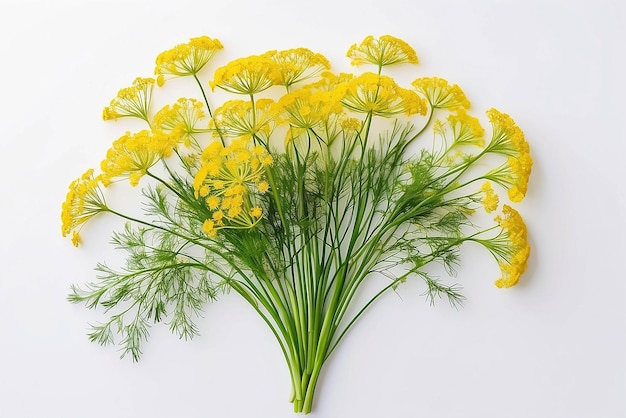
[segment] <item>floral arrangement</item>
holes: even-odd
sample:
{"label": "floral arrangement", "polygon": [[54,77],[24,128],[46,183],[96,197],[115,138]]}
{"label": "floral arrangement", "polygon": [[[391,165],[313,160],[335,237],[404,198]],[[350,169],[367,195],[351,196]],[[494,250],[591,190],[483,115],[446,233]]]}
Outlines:
{"label": "floral arrangement", "polygon": [[[389,35],[367,38],[347,51],[352,64],[370,70],[359,74],[331,73],[328,59],[305,48],[277,51],[236,59],[214,70],[211,80],[201,80],[215,55],[224,48],[218,40],[202,36],[161,53],[156,59],[155,78],[137,78],[130,87],[123,88],[103,111],[104,121],[135,117],[145,122],[144,130],[122,134],[108,150],[97,174],[92,168],[71,183],[62,211],[62,234],[79,246],[84,224],[102,213],[126,219],[126,228],[113,234],[113,245],[127,253],[127,263],[118,269],[99,263],[97,280],[83,287],[73,286],[68,300],[94,308],[101,305],[109,319],[92,327],[88,338],[100,344],[120,344],[122,354],[138,360],[152,324],[163,322],[181,338],[190,339],[199,333],[195,321],[205,305],[226,291],[235,291],[259,314],[275,336],[289,368],[292,386],[291,401],[296,412],[310,413],[321,368],[358,318],[382,295],[410,279],[423,279],[427,300],[446,298],[455,306],[464,300],[457,284],[447,284],[424,267],[437,261],[453,272],[462,243],[473,242],[490,252],[503,273],[494,284],[505,289],[516,284],[525,270],[530,251],[525,223],[512,204],[525,198],[532,162],[528,144],[512,117],[495,109],[488,109],[489,135],[469,111],[470,103],[460,87],[436,76],[416,78],[407,89],[383,73],[389,66],[418,64],[417,52],[405,42]],[[123,213],[106,202],[112,184],[123,181],[141,187],[144,205],[140,215]],[[155,112],[152,107],[155,90],[179,88],[183,76],[198,86],[199,98],[181,98]],[[375,275],[389,279],[371,296],[362,296],[360,289]],[[482,228],[472,219],[478,210],[498,213],[490,224]],[[233,97],[217,106],[215,90]],[[497,192],[506,192],[508,203],[501,206]]]}

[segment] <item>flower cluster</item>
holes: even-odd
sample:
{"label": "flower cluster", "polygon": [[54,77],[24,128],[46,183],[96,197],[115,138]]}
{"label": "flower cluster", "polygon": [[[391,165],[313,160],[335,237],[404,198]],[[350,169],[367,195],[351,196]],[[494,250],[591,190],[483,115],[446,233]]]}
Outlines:
{"label": "flower cluster", "polygon": [[389,117],[400,113],[404,113],[408,116],[416,114],[425,115],[427,110],[426,102],[414,92],[400,87],[396,83],[392,78],[371,73],[365,73],[348,81],[345,95],[342,102],[348,109],[356,112],[367,113],[371,113],[376,116],[380,116]]}
{"label": "flower cluster", "polygon": [[207,64],[217,51],[223,49],[221,42],[216,39],[212,39],[206,36],[191,38],[189,42],[185,44],[180,44],[169,50],[165,51],[157,56],[155,72],[157,76],[157,84],[162,87],[167,77],[171,77],[194,76]]}
{"label": "flower cluster", "polygon": [[511,201],[516,202],[520,202],[526,194],[533,163],[528,144],[522,131],[510,116],[495,109],[491,109],[486,112],[493,128],[491,143],[487,147],[487,151],[504,155],[508,157],[506,163],[489,172],[485,177],[490,179],[508,189],[508,195]]}
{"label": "flower cluster", "polygon": [[330,69],[330,62],[322,55],[311,51],[305,48],[298,48],[270,53],[272,60],[277,64],[278,74],[276,81],[277,85],[285,86],[288,90],[290,86],[315,76],[324,71]]}
{"label": "flower cluster", "polygon": [[[518,283],[528,264],[530,249],[527,228],[520,214],[508,204],[525,198],[533,163],[524,134],[510,116],[495,109],[486,111],[491,127],[490,137],[470,108],[470,102],[459,86],[439,77],[418,77],[406,88],[384,73],[389,65],[418,64],[417,52],[403,40],[387,35],[369,36],[346,52],[353,65],[374,65],[374,70],[357,73],[333,73],[326,57],[305,48],[274,50],[217,65],[211,79],[203,80],[202,71],[223,46],[219,40],[201,36],[161,53],[156,59],[155,78],[137,78],[132,86],[121,90],[102,113],[105,121],[134,116],[148,125],[138,132],[126,132],[109,148],[96,176],[91,169],[71,183],[61,210],[62,231],[78,247],[82,226],[103,211],[127,220],[125,231],[113,234],[116,247],[128,251],[127,265],[119,272],[100,264],[100,281],[84,290],[74,287],[69,300],[114,311],[109,320],[93,328],[90,339],[109,345],[119,333],[124,354],[130,353],[137,361],[150,324],[164,321],[183,339],[198,334],[194,321],[204,305],[221,291],[232,290],[249,303],[271,329],[288,364],[295,412],[310,412],[321,367],[352,326],[377,298],[410,279],[422,279],[430,301],[445,297],[455,306],[462,301],[458,286],[433,277],[423,267],[437,261],[451,272],[458,261],[461,244],[475,241],[492,253],[502,273],[495,286],[509,288]],[[128,216],[104,203],[108,185],[123,178],[136,187],[141,179],[145,217]],[[177,84],[164,82],[175,77],[186,77],[199,88],[199,98],[183,97],[155,112],[151,109],[154,86],[176,90]],[[389,278],[369,300],[355,299],[361,285],[376,273]],[[481,205],[487,213],[499,213],[485,228],[472,218]],[[236,95],[215,104],[215,90]],[[498,195],[494,187],[508,191],[508,203]]]}
{"label": "flower cluster", "polygon": [[104,108],[102,115],[104,120],[115,120],[125,117],[135,117],[149,122],[149,111],[155,79],[149,78],[145,78],[137,77],[130,87],[120,89],[116,97],[112,99],[109,106]]}
{"label": "flower cluster", "polygon": [[418,64],[418,58],[414,49],[404,41],[398,38],[388,35],[384,35],[377,38],[370,36],[366,37],[359,45],[355,44],[349,48],[347,55],[351,60],[352,65],[359,65],[367,63],[373,64],[381,67],[394,64],[407,63]]}
{"label": "flower cluster", "polygon": [[209,123],[209,127],[216,132],[216,136],[235,138],[244,136],[250,138],[255,137],[266,140],[270,135],[277,121],[278,110],[273,99],[260,99],[253,104],[251,101],[237,100],[231,100],[226,102],[221,106],[215,110],[213,117]]}
{"label": "flower cluster", "polygon": [[520,214],[514,209],[508,205],[504,205],[503,210],[503,215],[495,218],[496,222],[502,227],[504,240],[506,240],[508,256],[499,263],[503,276],[496,281],[496,286],[501,287],[511,287],[517,284],[521,276],[526,271],[529,255],[530,257],[530,246],[528,242],[528,237],[527,228]]}
{"label": "flower cluster", "polygon": [[103,194],[99,187],[100,179],[93,176],[94,170],[90,168],[80,177],[71,182],[65,201],[62,203],[61,218],[62,224],[61,228],[63,237],[68,236],[72,231],[72,244],[77,247],[80,242],[80,238],[78,230],[82,225],[97,214],[108,210]]}
{"label": "flower cluster", "polygon": [[471,106],[464,93],[458,85],[450,85],[447,80],[437,77],[426,77],[417,79],[412,82],[413,87],[425,96],[432,108],[446,109],[463,108],[467,109]]}
{"label": "flower cluster", "polygon": [[237,94],[252,95],[262,92],[275,85],[279,85],[284,80],[284,76],[280,71],[272,57],[276,54],[272,51],[264,54],[237,59],[220,68],[215,72],[214,77],[210,84],[212,89],[219,88],[228,92]]}
{"label": "flower cluster", "polygon": [[208,236],[215,237],[218,229],[227,228],[236,228],[241,229],[252,228],[260,219],[262,215],[262,209],[255,203],[255,194],[263,194],[270,188],[265,178],[265,170],[273,161],[272,157],[263,146],[259,145],[252,147],[250,141],[243,139],[232,141],[229,146],[225,147],[219,142],[214,142],[206,148],[201,157],[202,164],[194,179],[194,193],[196,197],[204,199],[206,205],[211,212],[211,217],[204,221],[203,230]]}
{"label": "flower cluster", "polygon": [[152,132],[145,129],[134,134],[127,132],[117,140],[113,142],[112,147],[107,151],[106,158],[102,161],[100,166],[102,173],[100,177],[103,184],[108,186],[114,179],[127,177],[132,186],[136,186],[140,180],[154,164],[171,154],[178,141],[178,137],[158,132]]}
{"label": "flower cluster", "polygon": [[186,146],[190,146],[192,141],[195,140],[195,136],[207,132],[208,128],[201,126],[201,122],[205,119],[204,103],[194,98],[180,98],[177,102],[171,105],[166,105],[154,115],[152,125],[154,129],[166,135],[180,138],[180,141]]}

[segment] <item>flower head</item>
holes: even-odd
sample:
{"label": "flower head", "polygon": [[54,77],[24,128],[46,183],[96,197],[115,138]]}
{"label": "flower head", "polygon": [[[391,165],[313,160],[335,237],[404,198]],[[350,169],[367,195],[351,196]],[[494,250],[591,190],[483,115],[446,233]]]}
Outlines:
{"label": "flower head", "polygon": [[267,139],[272,131],[276,121],[277,111],[275,103],[272,99],[259,99],[254,104],[250,101],[238,100],[231,100],[226,102],[220,107],[216,109],[209,124],[209,128],[218,131],[222,136],[233,137],[247,136],[252,137],[258,137],[261,139]]}
{"label": "flower head", "polygon": [[457,108],[455,112],[450,114],[447,119],[448,122],[453,135],[454,146],[465,145],[484,146],[484,131],[478,119],[468,114],[464,108]]}
{"label": "flower head", "polygon": [[310,129],[323,124],[334,114],[339,114],[343,113],[343,107],[341,103],[345,89],[339,88],[329,91],[315,89],[315,85],[309,85],[285,95],[279,100],[278,105],[283,113],[283,119],[292,126],[303,129]]}
{"label": "flower head", "polygon": [[417,79],[412,82],[413,87],[419,92],[424,95],[433,108],[455,108],[459,107],[467,109],[470,107],[470,103],[464,93],[458,85],[450,85],[447,80],[437,77],[426,77]]}
{"label": "flower head", "polygon": [[495,284],[499,287],[511,287],[518,283],[521,276],[526,271],[528,259],[530,255],[530,247],[528,240],[527,228],[520,214],[514,209],[507,205],[503,206],[503,216],[496,216],[495,221],[501,226],[503,237],[506,241],[506,247],[505,256],[499,263],[502,273],[502,277],[497,280]]}
{"label": "flower head", "polygon": [[225,147],[219,142],[214,142],[205,149],[202,156],[202,165],[194,179],[194,190],[196,197],[204,199],[207,207],[212,213],[211,218],[205,221],[203,229],[206,234],[213,237],[219,228],[251,228],[258,222],[262,214],[262,209],[252,203],[254,195],[266,192],[269,187],[265,178],[265,168],[273,163],[272,157],[263,146],[252,146],[251,141],[246,139],[240,139],[232,142],[229,146]]}
{"label": "flower head", "polygon": [[158,132],[156,133],[145,130],[133,134],[127,132],[113,143],[111,148],[107,152],[106,158],[101,163],[101,167],[102,173],[101,177],[104,185],[108,185],[113,179],[118,178],[127,177],[132,185],[136,186],[142,176],[146,174],[147,170],[155,164],[159,160],[170,155],[177,142],[178,137]]}
{"label": "flower head", "polygon": [[372,112],[373,115],[388,117],[401,113],[408,115],[417,114],[426,115],[426,104],[417,94],[409,90],[399,87],[392,78],[371,73],[363,73],[363,74],[348,81],[346,91],[342,103],[349,109],[353,111],[365,113]]}
{"label": "flower head", "polygon": [[529,178],[532,170],[533,161],[530,152],[529,146],[522,131],[510,116],[495,109],[490,109],[487,114],[493,128],[491,142],[486,146],[486,151],[507,156],[507,161],[501,166],[489,172],[487,177],[507,188],[510,200],[514,202],[519,202],[524,198],[527,191]]}
{"label": "flower head", "polygon": [[481,188],[481,191],[483,195],[482,199],[482,203],[486,212],[490,213],[496,210],[498,206],[499,202],[499,198],[493,189],[490,182],[485,182]]}
{"label": "flower head", "polygon": [[135,117],[143,120],[149,123],[149,114],[154,83],[154,79],[150,78],[136,78],[131,86],[120,90],[115,98],[111,100],[110,105],[104,108],[102,116],[104,120],[116,120],[123,117]]}
{"label": "flower head", "polygon": [[99,213],[108,211],[103,194],[99,186],[99,179],[93,176],[94,169],[89,169],[80,177],[71,182],[65,201],[62,205],[61,216],[62,225],[61,227],[63,238],[72,232],[72,242],[74,246],[78,246],[81,240],[77,229],[90,219]]}
{"label": "flower head", "polygon": [[195,75],[204,67],[217,51],[223,49],[221,42],[216,39],[212,39],[206,36],[191,38],[189,42],[185,44],[180,44],[169,50],[163,52],[157,56],[156,61],[155,75],[157,75],[157,82],[159,86],[163,86],[167,76],[176,77]]}
{"label": "flower head", "polygon": [[487,148],[491,152],[498,153],[509,156],[518,157],[529,152],[529,146],[525,139],[524,133],[517,125],[513,119],[507,114],[501,112],[494,108],[492,108],[487,111],[488,118],[492,125],[492,138]]}
{"label": "flower head", "polygon": [[232,93],[250,95],[258,93],[263,91],[274,85],[279,85],[283,80],[278,66],[272,57],[275,53],[273,50],[265,54],[237,59],[216,70],[213,81],[209,84],[213,90],[217,87],[224,90]]}
{"label": "flower head", "polygon": [[177,137],[188,147],[195,135],[207,131],[198,127],[198,123],[206,116],[204,110],[204,104],[195,99],[180,98],[174,105],[167,105],[155,114],[152,125],[155,129],[169,135],[179,136]]}
{"label": "flower head", "polygon": [[375,38],[370,35],[363,40],[359,45],[355,44],[351,46],[347,53],[347,57],[351,58],[352,65],[360,65],[366,63],[376,64],[380,67],[401,63],[409,63],[418,64],[418,58],[414,49],[404,41],[389,35],[384,35],[379,38]]}
{"label": "flower head", "polygon": [[275,52],[270,54],[271,59],[276,63],[278,72],[276,84],[288,87],[296,83],[310,78],[330,68],[330,62],[322,55],[311,51],[305,48],[298,48]]}

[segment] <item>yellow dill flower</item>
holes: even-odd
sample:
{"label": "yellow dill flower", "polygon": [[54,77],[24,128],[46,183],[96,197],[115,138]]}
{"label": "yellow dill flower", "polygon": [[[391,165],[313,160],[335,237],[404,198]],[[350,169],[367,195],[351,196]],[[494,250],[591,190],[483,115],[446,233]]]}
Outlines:
{"label": "yellow dill flower", "polygon": [[458,85],[450,85],[447,80],[437,77],[425,77],[417,79],[412,82],[413,87],[419,92],[424,95],[433,108],[454,108],[459,107],[468,109],[471,105],[464,93]]}
{"label": "yellow dill flower", "polygon": [[203,232],[207,234],[207,235],[211,237],[215,237],[217,234],[217,229],[215,228],[215,224],[213,220],[207,219],[203,224]]}
{"label": "yellow dill flower", "polygon": [[271,59],[277,64],[278,76],[276,84],[288,87],[296,83],[308,79],[330,68],[330,62],[321,54],[315,53],[305,48],[298,48],[281,51],[271,53]]}
{"label": "yellow dill flower", "polygon": [[509,115],[501,112],[493,107],[486,112],[489,120],[492,125],[492,138],[487,147],[487,151],[501,154],[509,156],[518,157],[523,154],[529,153],[529,146],[526,140],[523,132]]}
{"label": "yellow dill flower", "polygon": [[223,46],[219,40],[210,38],[206,36],[191,38],[189,42],[185,44],[180,44],[169,50],[163,52],[157,56],[156,61],[155,75],[157,75],[157,82],[159,86],[163,85],[167,76],[177,77],[195,75],[204,67],[217,51],[223,49]]}
{"label": "yellow dill flower", "polygon": [[94,169],[89,169],[80,177],[76,179],[71,183],[65,200],[62,205],[61,214],[61,220],[62,224],[61,229],[63,238],[73,231],[71,240],[74,246],[78,246],[81,241],[77,229],[90,219],[99,213],[109,210],[105,202],[104,196],[99,186],[99,178],[93,178]]}
{"label": "yellow dill flower", "polygon": [[204,112],[204,104],[196,99],[181,98],[174,104],[165,106],[154,115],[152,125],[155,130],[159,130],[168,135],[173,135],[179,137],[178,141],[183,142],[185,146],[190,146],[192,140],[196,135],[208,131],[198,127],[199,122],[206,116]]}
{"label": "yellow dill flower", "polygon": [[404,41],[389,35],[384,35],[379,38],[375,38],[370,35],[363,40],[360,45],[355,44],[350,47],[347,53],[347,57],[351,58],[352,65],[360,65],[366,63],[376,64],[380,67],[401,63],[407,63],[418,64],[418,58],[414,49]]}
{"label": "yellow dill flower", "polygon": [[508,163],[514,176],[515,180],[508,192],[509,199],[513,202],[520,202],[525,196],[527,192],[529,178],[532,170],[533,161],[529,153],[523,153],[519,158],[509,157]]}
{"label": "yellow dill flower", "polygon": [[493,128],[492,133],[492,139],[484,151],[501,154],[507,156],[507,162],[499,167],[489,172],[487,178],[490,178],[507,188],[509,199],[514,202],[518,202],[522,200],[526,194],[529,178],[532,171],[533,160],[530,154],[530,149],[523,132],[516,124],[510,116],[495,109],[490,109],[487,114]]}
{"label": "yellow dill flower", "polygon": [[237,59],[216,70],[213,81],[209,82],[213,91],[217,87],[229,92],[239,94],[253,95],[265,90],[274,85],[278,85],[282,81],[280,72],[277,63],[270,57],[275,53],[271,51],[263,55],[253,56]]}
{"label": "yellow dill flower", "polygon": [[275,103],[272,99],[259,99],[254,104],[250,101],[238,100],[233,100],[225,102],[222,106],[216,109],[209,123],[209,128],[214,130],[222,136],[231,137],[249,136],[267,139],[271,133],[275,125],[278,112]]}
{"label": "yellow dill flower", "polygon": [[370,112],[374,115],[388,117],[400,113],[404,113],[408,115],[417,114],[425,115],[427,110],[425,101],[412,91],[399,87],[392,78],[371,73],[365,73],[348,81],[347,85],[347,89],[342,102],[346,108],[358,112],[368,113]]}
{"label": "yellow dill flower", "polygon": [[262,213],[258,207],[253,205],[254,195],[258,193],[264,193],[270,188],[265,178],[265,168],[273,163],[273,159],[263,146],[251,146],[251,140],[245,139],[238,139],[225,147],[219,142],[212,143],[203,153],[202,158],[203,164],[194,179],[194,190],[197,197],[201,196],[212,214],[209,225],[205,222],[204,232],[210,236],[215,231],[225,228],[251,228],[258,222]]}
{"label": "yellow dill flower", "polygon": [[511,287],[518,283],[521,276],[526,271],[528,259],[530,255],[530,247],[528,240],[527,228],[520,214],[514,209],[507,205],[503,206],[503,216],[496,216],[495,221],[502,227],[502,237],[507,241],[506,256],[499,263],[503,275],[494,283],[499,287]]}
{"label": "yellow dill flower", "polygon": [[322,124],[326,121],[334,114],[339,114],[343,113],[343,107],[341,102],[345,89],[339,88],[331,91],[317,90],[313,87],[304,86],[303,88],[287,94],[282,97],[278,102],[278,106],[282,111],[282,119],[294,127],[305,129],[310,129]]}
{"label": "yellow dill flower", "polygon": [[105,107],[102,114],[103,120],[116,120],[123,117],[136,117],[150,123],[149,118],[149,114],[154,83],[154,79],[150,78],[136,78],[130,87],[122,88],[114,99],[112,99],[108,107]]}
{"label": "yellow dill flower", "polygon": [[268,191],[269,189],[269,183],[266,181],[262,181],[257,185],[257,189],[259,193],[264,193]]}
{"label": "yellow dill flower", "polygon": [[450,114],[447,119],[453,135],[454,145],[467,145],[484,146],[484,131],[478,119],[469,115],[464,108],[458,108],[455,113]]}
{"label": "yellow dill flower", "polygon": [[494,211],[498,208],[499,202],[499,198],[493,189],[490,182],[485,182],[481,188],[481,192],[483,193],[482,203],[486,212],[490,213]]}
{"label": "yellow dill flower", "polygon": [[177,143],[177,137],[158,132],[154,133],[146,130],[141,131],[133,134],[127,132],[117,140],[113,142],[112,146],[107,152],[106,158],[101,163],[102,181],[105,186],[109,184],[113,179],[117,178],[128,177],[131,185],[136,186],[143,175],[145,175],[148,169],[161,159],[169,156]]}

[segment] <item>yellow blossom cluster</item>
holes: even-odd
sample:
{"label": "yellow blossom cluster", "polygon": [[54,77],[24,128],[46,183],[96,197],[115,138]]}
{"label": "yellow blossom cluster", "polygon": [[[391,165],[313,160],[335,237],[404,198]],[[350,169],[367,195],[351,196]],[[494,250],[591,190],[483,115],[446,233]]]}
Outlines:
{"label": "yellow blossom cluster", "polygon": [[154,115],[152,125],[154,129],[169,135],[177,136],[181,142],[183,142],[185,146],[189,146],[194,136],[207,131],[207,129],[198,127],[199,122],[205,118],[204,105],[201,101],[191,98],[180,98],[175,104],[165,106]]}
{"label": "yellow blossom cluster", "polygon": [[219,50],[224,48],[219,40],[210,38],[206,36],[191,38],[189,42],[185,44],[180,44],[169,50],[163,52],[157,56],[156,61],[155,75],[157,75],[157,85],[162,86],[168,76],[188,76],[197,74]]}
{"label": "yellow blossom cluster", "polygon": [[495,283],[500,288],[506,288],[511,287],[518,283],[520,277],[525,272],[530,254],[530,247],[528,240],[527,228],[520,214],[514,209],[507,205],[503,206],[503,216],[498,216],[494,219],[502,228],[505,237],[508,241],[509,246],[508,250],[509,258],[499,263],[502,275]]}
{"label": "yellow blossom cluster", "polygon": [[498,208],[499,203],[499,199],[498,195],[494,191],[490,182],[485,182],[481,188],[481,193],[482,191],[483,197],[481,203],[482,203],[486,212],[490,213],[494,211]]}
{"label": "yellow blossom cluster", "polygon": [[[450,161],[451,165],[456,164],[459,156],[462,161],[468,156],[458,148],[466,146],[471,146],[484,147],[484,131],[478,119],[472,116],[463,108],[456,108],[454,113],[450,113],[447,117],[445,121],[437,120],[433,123],[433,128],[434,132],[442,137],[444,144],[447,148],[446,153]],[[454,149],[459,154],[455,157],[449,154]]]}
{"label": "yellow blossom cluster", "polygon": [[243,136],[254,137],[263,140],[267,140],[272,131],[277,119],[278,110],[273,99],[260,99],[255,102],[240,100],[231,100],[226,102],[214,111],[213,117],[209,123],[209,129],[215,130],[220,136],[234,138]]}
{"label": "yellow blossom cluster", "polygon": [[116,120],[123,117],[135,117],[143,120],[149,123],[149,112],[154,84],[155,80],[151,78],[145,78],[137,77],[130,87],[120,89],[116,97],[112,99],[108,107],[105,107],[102,114],[103,120]]}
{"label": "yellow blossom cluster", "polygon": [[415,92],[399,87],[391,77],[378,75],[370,72],[366,72],[349,80],[346,86],[346,91],[342,103],[349,109],[353,111],[365,113],[371,113],[376,116],[389,117],[398,114],[403,113],[407,115],[412,115],[416,114],[425,115],[427,111],[427,106],[424,100],[418,96]]}
{"label": "yellow blossom cluster", "polygon": [[61,218],[62,224],[61,228],[63,237],[67,236],[72,231],[72,244],[77,247],[80,242],[80,237],[77,229],[94,216],[99,213],[108,210],[104,197],[99,187],[99,178],[93,176],[94,170],[90,168],[80,177],[71,182],[65,201],[62,203]]}
{"label": "yellow blossom cluster", "polygon": [[194,191],[196,198],[203,199],[212,215],[204,221],[203,230],[208,236],[215,237],[219,229],[226,228],[251,228],[262,218],[262,210],[255,202],[254,195],[265,193],[270,188],[265,178],[265,170],[273,161],[272,157],[262,145],[253,146],[251,140],[245,139],[236,139],[228,146],[224,146],[218,141],[211,143],[204,151],[201,157],[202,164],[194,180]]}
{"label": "yellow blossom cluster", "polygon": [[531,156],[528,142],[526,140],[523,132],[509,115],[492,108],[486,112],[493,128],[491,141],[487,146],[486,151],[501,154],[507,156],[507,162],[501,166],[489,172],[487,177],[508,188],[508,195],[510,200],[514,202],[519,202],[525,197],[527,190],[529,177],[532,170],[533,161]]}
{"label": "yellow blossom cluster", "polygon": [[143,130],[133,134],[127,132],[113,143],[111,148],[107,152],[106,157],[101,163],[100,167],[102,171],[101,177],[102,183],[106,186],[111,183],[114,179],[119,178],[128,177],[131,185],[136,187],[141,177],[145,175],[148,169],[161,159],[170,155],[177,144],[178,137],[158,132],[152,132],[147,130]]}
{"label": "yellow blossom cluster", "polygon": [[482,147],[484,146],[484,134],[485,132],[478,119],[468,114],[468,112],[463,108],[457,108],[454,113],[451,113],[447,118],[451,130],[453,135],[455,145],[472,145]]}
{"label": "yellow blossom cluster", "polygon": [[470,107],[470,103],[462,89],[457,84],[450,85],[447,80],[437,77],[423,77],[413,81],[412,86],[419,92],[425,96],[432,108],[455,108],[459,107],[467,109]]}
{"label": "yellow blossom cluster", "polygon": [[317,88],[317,82],[285,95],[277,102],[284,113],[283,117],[291,126],[303,129],[311,129],[323,124],[333,115],[341,114],[344,111],[341,103],[345,90],[345,85],[332,90],[321,90]]}
{"label": "yellow blossom cluster", "polygon": [[389,35],[384,35],[377,38],[370,36],[366,37],[359,45],[355,44],[350,47],[347,53],[347,57],[351,58],[352,65],[359,65],[367,63],[375,64],[380,67],[401,63],[409,63],[418,64],[418,58],[414,49],[404,41]]}
{"label": "yellow blossom cluster", "polygon": [[330,62],[321,54],[315,53],[305,48],[298,48],[270,53],[271,58],[276,64],[278,71],[278,78],[275,84],[284,86],[288,88],[292,85],[317,75],[323,71],[330,69]]}
{"label": "yellow blossom cluster", "polygon": [[226,91],[237,94],[252,95],[263,91],[274,85],[279,85],[282,80],[282,76],[275,62],[271,57],[276,54],[272,51],[261,55],[247,57],[234,60],[224,66],[217,69],[214,75],[214,79],[209,83],[213,90],[217,87]]}

